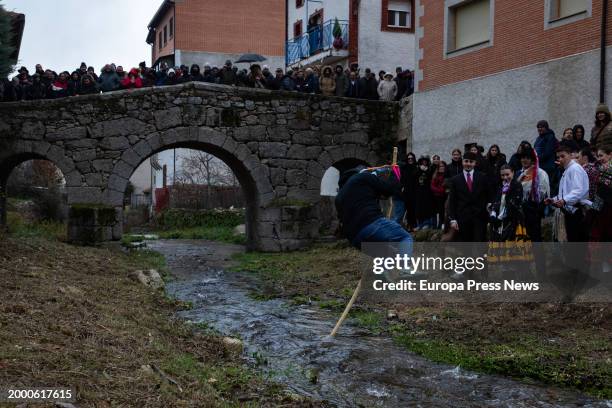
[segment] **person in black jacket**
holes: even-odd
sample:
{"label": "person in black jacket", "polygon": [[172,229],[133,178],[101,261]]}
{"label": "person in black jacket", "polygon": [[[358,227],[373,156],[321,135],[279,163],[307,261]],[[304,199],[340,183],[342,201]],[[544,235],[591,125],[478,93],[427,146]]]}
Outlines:
{"label": "person in black jacket", "polygon": [[488,215],[487,210],[487,205],[490,200],[490,184],[484,174],[474,170],[478,156],[471,152],[466,152],[463,157],[463,172],[449,180],[449,211],[450,225],[458,234],[458,241],[463,242],[485,242]]}
{"label": "person in black jacket", "polygon": [[200,68],[198,64],[192,64],[190,70],[189,77],[188,75],[188,80],[194,82],[204,82],[204,78],[200,71]]}
{"label": "person in black jacket", "polygon": [[445,177],[448,179],[453,177],[459,174],[463,171],[462,158],[462,151],[458,148],[454,148],[451,154],[451,160],[446,169],[446,173]]}
{"label": "person in black jacket", "polygon": [[360,93],[359,97],[365,99],[374,100],[378,100],[378,83],[375,77],[375,74],[371,72],[371,71],[368,67],[365,71],[365,75],[359,80],[360,88]]}
{"label": "person in black jacket", "polygon": [[517,226],[523,222],[522,208],[523,192],[521,184],[514,179],[514,172],[508,164],[503,164],[500,169],[500,176],[501,184],[497,191],[496,196],[490,208],[491,234],[491,241],[502,242],[515,240]]}
{"label": "person in black jacket", "polygon": [[359,80],[357,77],[357,73],[353,71],[353,72],[350,73],[350,76],[346,92],[346,97],[357,98],[359,98],[361,93],[361,85]]}
{"label": "person in black jacket", "polygon": [[400,192],[400,184],[394,174],[390,170],[390,166],[373,172],[363,169],[352,169],[342,174],[339,183],[339,191],[335,200],[335,204],[344,235],[354,247],[361,249],[362,242],[397,242],[409,244],[413,241],[411,235],[395,222],[384,217],[378,200],[384,197],[389,197]]}
{"label": "person in black jacket", "polygon": [[406,227],[410,230],[417,226],[415,209],[416,209],[415,181],[416,165],[416,155],[412,152],[407,153],[405,162],[400,162],[402,190],[402,196],[404,200]]}
{"label": "person in black jacket", "polygon": [[434,212],[433,195],[431,189],[431,181],[432,177],[431,162],[428,156],[421,156],[418,161],[413,177],[415,202],[415,214],[417,222],[417,229],[425,229],[433,227],[433,218]]}

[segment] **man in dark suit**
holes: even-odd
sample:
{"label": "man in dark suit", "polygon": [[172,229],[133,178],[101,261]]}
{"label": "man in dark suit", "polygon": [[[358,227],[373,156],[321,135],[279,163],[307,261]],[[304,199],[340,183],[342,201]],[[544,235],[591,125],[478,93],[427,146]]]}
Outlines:
{"label": "man in dark suit", "polygon": [[450,226],[458,232],[458,242],[485,242],[488,217],[487,206],[491,198],[490,184],[484,174],[474,169],[478,158],[476,154],[468,151],[464,154],[462,163],[463,167],[463,172],[450,179],[449,210]]}

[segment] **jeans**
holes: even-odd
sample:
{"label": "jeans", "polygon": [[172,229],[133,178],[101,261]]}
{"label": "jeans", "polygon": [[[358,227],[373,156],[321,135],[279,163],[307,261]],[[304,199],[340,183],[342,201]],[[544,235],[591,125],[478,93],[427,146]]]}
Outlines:
{"label": "jeans", "polygon": [[405,212],[406,212],[406,207],[403,199],[399,196],[393,196],[392,201],[393,199],[393,205],[392,220],[401,225],[403,221]]}
{"label": "jeans", "polygon": [[356,248],[361,249],[361,244],[364,242],[399,242],[403,253],[407,253],[411,257],[413,240],[411,235],[406,231],[399,224],[394,221],[381,217],[362,229],[353,240],[352,243]]}

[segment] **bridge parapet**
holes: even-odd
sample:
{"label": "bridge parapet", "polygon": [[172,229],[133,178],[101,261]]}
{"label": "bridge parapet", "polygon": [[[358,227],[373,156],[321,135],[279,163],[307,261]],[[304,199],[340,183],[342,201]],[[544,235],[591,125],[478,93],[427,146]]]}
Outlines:
{"label": "bridge parapet", "polygon": [[[138,165],[155,153],[172,148],[191,148],[205,151],[219,157],[233,170],[245,193],[247,200],[247,235],[250,248],[264,250],[286,250],[304,246],[317,237],[321,179],[326,169],[338,163],[380,163],[397,142],[398,132],[406,132],[406,126],[400,123],[400,104],[197,83],[190,83],[175,86],[147,88],[52,100],[31,101],[0,104],[0,212],[4,212],[2,193],[11,170],[22,161],[35,158],[51,160],[65,175],[69,203],[73,205],[98,204],[120,209],[128,180]],[[120,238],[121,230],[117,227],[112,229],[114,239]]]}

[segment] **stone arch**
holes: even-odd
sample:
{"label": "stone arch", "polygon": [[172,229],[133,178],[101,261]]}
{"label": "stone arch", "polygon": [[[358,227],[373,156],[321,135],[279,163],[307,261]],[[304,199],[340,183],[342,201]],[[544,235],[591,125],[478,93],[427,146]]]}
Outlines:
{"label": "stone arch", "polygon": [[45,142],[33,143],[30,142],[26,143],[21,142],[16,148],[10,149],[6,149],[0,156],[0,226],[5,226],[7,222],[7,207],[6,203],[7,195],[7,182],[14,168],[24,162],[31,160],[45,160],[51,162],[61,171],[66,183],[67,192],[70,187],[75,187],[80,183],[81,178],[73,162],[70,158],[66,157],[62,149],[52,146]]}
{"label": "stone arch", "polygon": [[272,201],[274,194],[267,167],[261,165],[259,161],[244,144],[236,143],[231,137],[207,127],[185,128],[172,129],[151,134],[123,152],[120,159],[115,165],[109,177],[106,190],[104,194],[104,203],[116,207],[122,206],[124,193],[129,179],[140,164],[153,155],[159,152],[175,148],[183,148],[203,151],[215,156],[224,162],[232,171],[238,180],[245,195],[246,209],[246,221],[247,247],[251,249],[259,247],[258,222],[260,208]]}

